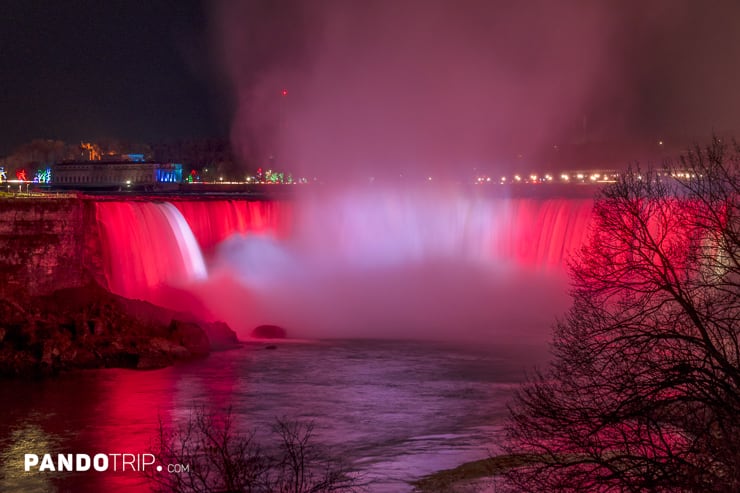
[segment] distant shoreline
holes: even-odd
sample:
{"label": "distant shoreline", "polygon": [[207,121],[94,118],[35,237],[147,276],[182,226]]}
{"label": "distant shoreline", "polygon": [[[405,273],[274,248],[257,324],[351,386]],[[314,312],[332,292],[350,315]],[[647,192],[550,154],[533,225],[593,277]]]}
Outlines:
{"label": "distant shoreline", "polygon": [[482,480],[491,479],[513,468],[538,462],[538,456],[523,454],[505,454],[464,463],[454,468],[442,470],[432,473],[410,483],[419,493],[434,493],[456,491],[465,491],[469,487],[479,484]]}

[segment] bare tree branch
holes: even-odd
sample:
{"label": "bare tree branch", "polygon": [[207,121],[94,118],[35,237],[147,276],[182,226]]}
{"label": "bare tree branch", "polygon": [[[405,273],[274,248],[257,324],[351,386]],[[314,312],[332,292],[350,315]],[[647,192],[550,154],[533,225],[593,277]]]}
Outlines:
{"label": "bare tree branch", "polygon": [[708,147],[691,149],[672,169],[643,171],[635,167],[603,191],[594,208],[595,223],[589,242],[571,263],[573,307],[555,327],[553,349],[555,360],[547,370],[535,373],[519,391],[509,414],[507,452],[538,455],[542,462],[507,473],[510,488],[527,491],[740,491],[740,222],[740,147],[715,139]]}

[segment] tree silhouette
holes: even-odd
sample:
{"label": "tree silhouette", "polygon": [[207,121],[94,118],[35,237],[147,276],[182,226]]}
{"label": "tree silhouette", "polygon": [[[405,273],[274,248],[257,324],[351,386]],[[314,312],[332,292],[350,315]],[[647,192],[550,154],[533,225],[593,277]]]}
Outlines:
{"label": "tree silhouette", "polygon": [[537,463],[510,471],[505,478],[514,489],[529,491],[740,491],[740,266],[740,148],[715,138],[708,147],[691,149],[668,173],[633,169],[603,191],[594,206],[595,218],[590,240],[571,264],[573,306],[554,329],[553,362],[546,370],[536,372],[519,391],[512,406],[506,445],[509,452],[534,454]]}
{"label": "tree silhouette", "polygon": [[304,493],[357,492],[362,491],[358,475],[350,471],[343,458],[331,454],[313,439],[314,424],[277,418],[272,430],[277,443],[260,443],[255,437],[255,431],[241,430],[231,409],[221,413],[212,413],[197,407],[180,426],[167,427],[160,421],[159,430],[151,451],[160,465],[182,464],[188,468],[181,473],[167,474],[150,467],[143,473],[150,482],[150,490],[159,492],[208,493],[214,492],[275,493]]}

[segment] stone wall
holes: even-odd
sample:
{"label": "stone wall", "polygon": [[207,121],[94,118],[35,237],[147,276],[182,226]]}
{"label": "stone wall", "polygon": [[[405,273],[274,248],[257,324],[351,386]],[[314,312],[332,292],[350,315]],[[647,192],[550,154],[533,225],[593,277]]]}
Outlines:
{"label": "stone wall", "polygon": [[35,197],[0,198],[0,296],[12,298],[47,294],[57,289],[80,287],[96,281],[105,287],[99,236],[95,215],[94,201],[70,197]]}

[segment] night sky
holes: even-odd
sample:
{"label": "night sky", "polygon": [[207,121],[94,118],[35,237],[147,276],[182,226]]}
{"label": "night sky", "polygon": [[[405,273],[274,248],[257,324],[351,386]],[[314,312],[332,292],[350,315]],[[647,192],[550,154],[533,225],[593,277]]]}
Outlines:
{"label": "night sky", "polygon": [[0,155],[33,138],[56,138],[73,142],[109,137],[149,141],[176,137],[227,135],[228,120],[220,114],[217,75],[209,61],[208,47],[205,42],[206,17],[198,0],[126,0],[80,1],[3,0],[0,11],[0,113],[2,120],[0,139]]}
{"label": "night sky", "polygon": [[[374,0],[261,1],[129,0],[43,2],[38,0],[4,0],[0,12],[0,156],[32,138],[57,138],[71,142],[109,137],[146,141],[193,137],[230,136],[237,146],[248,135],[297,162],[383,160],[482,158],[581,140],[659,139],[667,136],[704,137],[713,132],[736,132],[740,127],[740,1],[614,1]],[[290,89],[288,100],[278,96],[283,87]]]}

